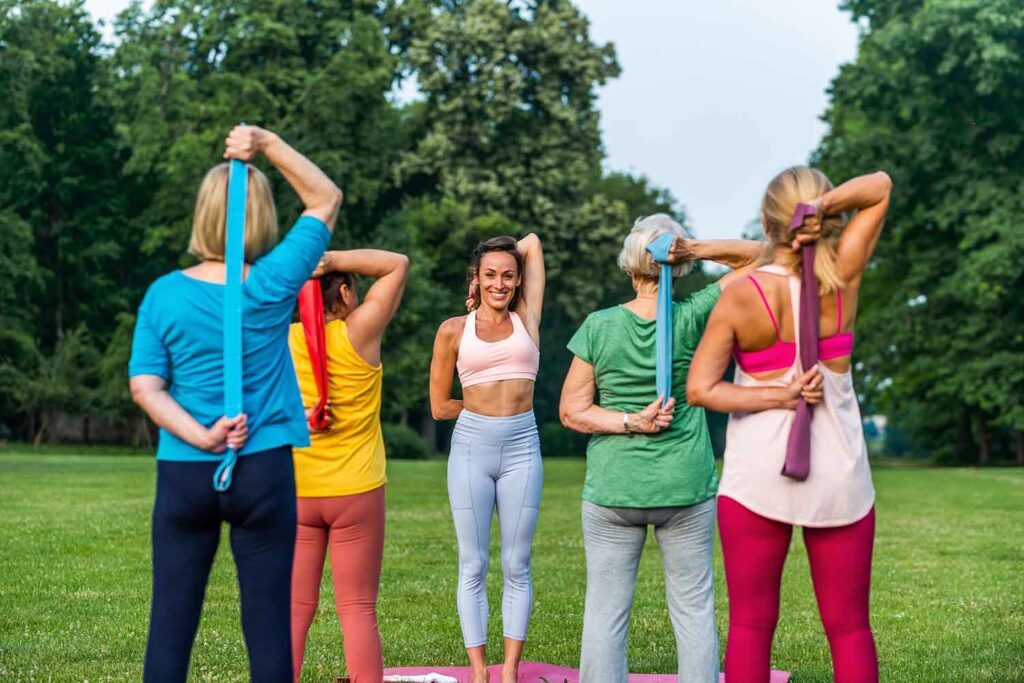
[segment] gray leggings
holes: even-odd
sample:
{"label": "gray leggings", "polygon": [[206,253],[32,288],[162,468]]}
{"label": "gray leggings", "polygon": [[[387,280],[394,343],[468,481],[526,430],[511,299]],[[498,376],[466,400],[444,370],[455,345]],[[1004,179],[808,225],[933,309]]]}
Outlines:
{"label": "gray leggings", "polygon": [[625,683],[628,679],[627,652],[629,620],[639,562],[647,533],[647,525],[653,525],[663,560],[668,608],[676,639],[679,677],[689,683],[718,683],[718,643],[714,611],[714,587],[712,567],[712,542],[716,503],[713,498],[693,506],[644,509],[606,507],[583,501],[582,514],[587,579],[580,675],[580,683]]}
{"label": "gray leggings", "polygon": [[489,417],[462,410],[454,429],[448,463],[448,489],[459,549],[459,574],[457,604],[466,648],[484,645],[487,640],[488,603],[486,589],[491,521],[496,505],[501,533],[501,553],[504,582],[502,613],[505,638],[525,641],[533,599],[530,566],[530,553],[540,503],[543,473],[538,432],[533,411],[509,417]]}

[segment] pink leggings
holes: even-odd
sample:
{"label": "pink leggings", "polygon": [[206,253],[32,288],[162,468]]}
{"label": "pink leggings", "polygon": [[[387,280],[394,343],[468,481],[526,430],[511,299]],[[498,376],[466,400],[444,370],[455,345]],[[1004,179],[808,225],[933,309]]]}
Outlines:
{"label": "pink leggings", "polygon": [[325,555],[329,545],[336,606],[344,636],[344,649],[348,673],[354,683],[379,683],[382,678],[382,658],[376,611],[376,606],[382,562],[385,519],[385,490],[383,486],[370,491],[354,495],[320,498],[297,498],[298,524],[293,568],[291,614],[293,670],[295,681],[299,681],[308,631],[317,609]]}
{"label": "pink leggings", "polygon": [[[764,518],[729,497],[719,496],[718,501],[718,520],[722,543],[729,602],[729,628],[724,670],[729,683],[769,683],[771,643],[779,615],[780,588],[783,566],[790,544],[792,525]],[[831,650],[835,683],[876,683],[878,679],[877,655],[869,621],[869,594],[875,515],[873,508],[864,518],[850,525],[831,528],[802,528],[820,614]]]}

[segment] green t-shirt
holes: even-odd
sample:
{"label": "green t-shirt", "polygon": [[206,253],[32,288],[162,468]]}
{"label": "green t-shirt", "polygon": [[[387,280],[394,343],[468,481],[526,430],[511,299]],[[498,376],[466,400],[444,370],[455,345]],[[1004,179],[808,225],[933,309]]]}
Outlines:
{"label": "green t-shirt", "polygon": [[[583,498],[595,504],[611,507],[647,508],[694,505],[715,496],[718,482],[713,459],[713,453],[704,410],[689,406],[686,401],[686,379],[690,363],[721,290],[716,282],[678,302],[673,302],[674,337],[673,346],[673,394],[676,399],[675,416],[669,428],[655,435],[598,434],[591,437],[587,450],[587,467]],[[642,319],[622,305],[591,313],[568,343],[568,349],[576,356],[593,366],[599,406],[614,411],[637,412],[656,399],[655,370],[656,321]]]}

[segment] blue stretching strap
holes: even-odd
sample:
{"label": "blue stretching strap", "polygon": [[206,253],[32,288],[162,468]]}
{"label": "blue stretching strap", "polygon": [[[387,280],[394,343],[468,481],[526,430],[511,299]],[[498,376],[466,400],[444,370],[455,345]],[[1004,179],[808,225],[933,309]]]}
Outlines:
{"label": "blue stretching strap", "polygon": [[[242,319],[244,244],[248,175],[248,165],[243,161],[232,159],[230,165],[227,206],[225,261],[226,271],[223,320],[224,414],[230,418],[242,413]],[[231,486],[233,469],[237,461],[237,454],[233,448],[229,448],[215,473],[213,481],[214,489],[219,492],[226,492]]]}
{"label": "blue stretching strap", "polygon": [[646,247],[655,262],[661,264],[656,317],[656,388],[658,395],[662,396],[662,406],[671,398],[672,384],[673,334],[672,285],[672,267],[668,262],[670,249],[675,239],[673,233],[663,233]]}

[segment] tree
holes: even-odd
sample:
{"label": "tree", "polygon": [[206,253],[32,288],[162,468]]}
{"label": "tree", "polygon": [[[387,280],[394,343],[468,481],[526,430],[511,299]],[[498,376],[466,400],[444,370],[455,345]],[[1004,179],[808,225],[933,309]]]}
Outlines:
{"label": "tree", "polygon": [[[814,158],[837,180],[879,167],[891,172],[895,185],[890,215],[872,267],[865,275],[858,338],[864,389],[889,414],[914,416],[905,426],[915,441],[941,457],[969,457],[1003,448],[1004,438],[1014,433],[1018,461],[1024,462],[1024,318],[1009,312],[1019,310],[1024,284],[1019,265],[1024,254],[1024,229],[1020,221],[1024,204],[1024,135],[1017,116],[1024,99],[1024,6],[1009,0],[953,2],[850,0],[844,5],[858,22],[866,22],[856,62],[844,66],[830,88],[831,104],[824,118],[830,127]],[[972,425],[977,448],[968,447]]]}

